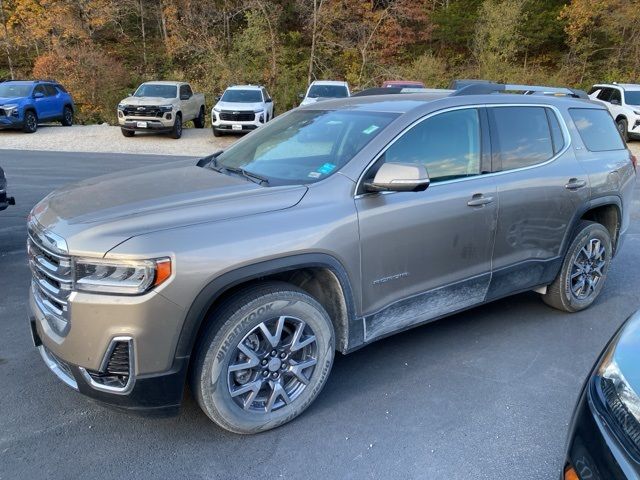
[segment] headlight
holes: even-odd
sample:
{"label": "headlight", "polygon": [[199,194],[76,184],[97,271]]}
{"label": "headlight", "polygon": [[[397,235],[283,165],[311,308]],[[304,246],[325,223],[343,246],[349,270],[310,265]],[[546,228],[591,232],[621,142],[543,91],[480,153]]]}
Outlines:
{"label": "headlight", "polygon": [[143,293],[153,287],[164,283],[171,275],[171,260],[166,258],[147,260],[113,260],[82,258],[74,258],[74,288],[78,290],[97,293],[108,293],[128,295],[135,295]]}
{"label": "headlight", "polygon": [[615,349],[617,342],[614,341],[612,345],[605,355],[601,365],[599,366],[597,375],[606,381],[610,381],[619,399],[627,409],[635,418],[640,423],[640,397],[634,390],[624,376],[615,359]]}
{"label": "headlight", "polygon": [[260,108],[262,109],[258,109],[254,110],[254,113],[259,114],[257,113],[262,113],[264,109]]}
{"label": "headlight", "polygon": [[163,112],[168,112],[172,111],[173,107],[173,105],[164,105],[157,107]]}
{"label": "headlight", "polygon": [[119,103],[121,104],[118,104],[117,109],[119,110],[123,110],[128,107],[127,106],[127,105],[123,103]]}
{"label": "headlight", "polygon": [[640,115],[640,111],[636,110],[633,110],[634,114],[639,115]]}
{"label": "headlight", "polygon": [[12,114],[13,112],[17,110],[19,106],[16,104],[7,104],[1,107],[5,110],[5,114],[8,116]]}
{"label": "headlight", "polygon": [[221,112],[221,109],[217,106],[216,106],[212,109],[216,112]]}

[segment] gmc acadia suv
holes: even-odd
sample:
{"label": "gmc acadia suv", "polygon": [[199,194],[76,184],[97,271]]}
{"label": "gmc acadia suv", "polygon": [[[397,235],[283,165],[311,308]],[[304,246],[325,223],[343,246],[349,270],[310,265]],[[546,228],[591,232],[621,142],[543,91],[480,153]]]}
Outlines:
{"label": "gmc acadia suv", "polygon": [[274,119],[227,149],[193,164],[187,162],[108,175],[53,192],[33,208],[28,221],[28,253],[33,277],[29,300],[34,341],[48,367],[66,384],[85,394],[123,408],[142,410],[174,409],[180,405],[187,377],[201,407],[212,420],[232,432],[251,433],[272,429],[295,418],[318,396],[331,370],[335,350],[346,353],[394,333],[518,292],[536,290],[550,306],[572,313],[589,307],[601,292],[609,266],[628,228],[636,164],[604,106],[585,100],[541,95],[477,94],[476,85],[452,93],[367,96],[328,101],[296,109]]}

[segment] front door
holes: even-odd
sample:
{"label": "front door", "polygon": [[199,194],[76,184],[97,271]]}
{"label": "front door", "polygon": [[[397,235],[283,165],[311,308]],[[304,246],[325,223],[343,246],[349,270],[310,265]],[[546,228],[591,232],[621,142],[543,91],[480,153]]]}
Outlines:
{"label": "front door", "polygon": [[361,242],[362,308],[365,318],[365,341],[370,340],[481,302],[485,298],[491,275],[491,261],[497,213],[497,196],[493,177],[482,175],[481,111],[475,108],[465,108],[435,114],[412,126],[390,145],[365,178],[373,176],[382,162],[424,163],[432,183],[424,192],[366,193],[356,197]]}

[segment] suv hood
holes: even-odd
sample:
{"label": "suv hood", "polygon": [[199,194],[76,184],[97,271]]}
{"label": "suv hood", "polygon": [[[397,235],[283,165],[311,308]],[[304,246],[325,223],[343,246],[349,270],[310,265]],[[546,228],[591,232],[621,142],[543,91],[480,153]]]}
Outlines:
{"label": "suv hood", "polygon": [[135,97],[131,96],[126,98],[119,103],[136,106],[143,105],[166,105],[171,104],[176,100],[175,98],[153,97]]}
{"label": "suv hood", "polygon": [[257,214],[292,207],[300,201],[308,189],[303,186],[262,187],[241,177],[227,175],[182,162],[154,170],[139,169],[89,179],[53,192],[34,207],[31,216],[46,229],[50,230],[63,237],[67,242],[70,252],[74,254],[103,254],[118,244],[134,236],[154,231]]}
{"label": "suv hood", "polygon": [[229,102],[219,101],[215,107],[220,110],[241,111],[249,111],[264,110],[265,107],[263,102],[251,103],[245,103]]}
{"label": "suv hood", "polygon": [[28,97],[0,97],[0,106],[7,104],[18,104],[25,101]]}

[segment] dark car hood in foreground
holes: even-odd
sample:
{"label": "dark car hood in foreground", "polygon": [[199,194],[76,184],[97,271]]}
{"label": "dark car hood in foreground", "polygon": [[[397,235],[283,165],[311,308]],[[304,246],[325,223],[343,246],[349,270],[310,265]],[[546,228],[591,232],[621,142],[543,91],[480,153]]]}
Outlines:
{"label": "dark car hood in foreground", "polygon": [[307,190],[305,186],[263,187],[241,177],[220,174],[209,169],[192,166],[174,165],[152,168],[139,169],[89,179],[53,192],[33,208],[32,215],[44,227],[65,238],[71,252],[75,254],[90,253],[104,253],[119,243],[133,236],[163,229],[216,221],[288,208],[299,202]]}
{"label": "dark car hood in foreground", "polygon": [[615,348],[614,359],[625,378],[636,394],[640,395],[640,311],[632,316],[626,323],[621,332]]}

